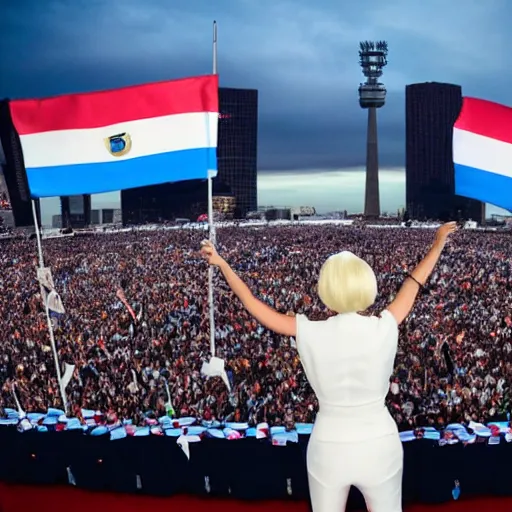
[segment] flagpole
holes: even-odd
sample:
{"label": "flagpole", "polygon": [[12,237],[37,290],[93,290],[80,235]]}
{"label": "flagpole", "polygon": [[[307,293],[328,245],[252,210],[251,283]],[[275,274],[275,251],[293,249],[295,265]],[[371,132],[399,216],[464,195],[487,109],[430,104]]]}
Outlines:
{"label": "flagpole", "polygon": [[32,211],[34,224],[37,243],[38,251],[39,267],[44,269],[44,261],[42,247],[41,237],[39,225],[37,216],[37,212],[36,203],[34,199],[32,199]]}
{"label": "flagpole", "polygon": [[213,75],[217,75],[218,74],[217,59],[217,24],[215,20],[213,23],[213,46],[212,44],[213,52]]}
{"label": "flagpole", "polygon": [[[47,296],[44,305],[50,339],[50,343],[54,359],[56,370],[56,374],[61,398],[65,412],[67,413],[68,409],[65,391],[63,388],[62,383],[60,364],[54,336],[53,327],[51,320],[48,303],[51,292]],[[32,200],[32,211],[36,237],[38,250],[39,268],[44,269],[44,259],[43,255],[40,228],[37,216],[36,200]]]}
{"label": "flagpole", "polygon": [[[210,334],[210,347],[211,357],[215,356],[215,324],[213,279],[214,281],[214,270],[213,266],[210,266],[208,272],[208,292],[209,312]],[[212,174],[209,170],[208,177],[208,211],[209,237],[210,241],[215,245],[216,241],[216,237],[213,212],[213,183]],[[213,74],[218,75],[217,64],[217,25],[215,20],[213,23],[213,42],[212,46],[213,52]]]}
{"label": "flagpole", "polygon": [[62,384],[62,378],[60,364],[54,336],[53,327],[51,320],[49,306],[49,299],[52,292],[50,292],[46,299],[45,309],[48,327],[50,338],[50,342],[55,364],[58,383],[60,394],[64,409],[67,414],[68,410],[68,406],[65,390]]}

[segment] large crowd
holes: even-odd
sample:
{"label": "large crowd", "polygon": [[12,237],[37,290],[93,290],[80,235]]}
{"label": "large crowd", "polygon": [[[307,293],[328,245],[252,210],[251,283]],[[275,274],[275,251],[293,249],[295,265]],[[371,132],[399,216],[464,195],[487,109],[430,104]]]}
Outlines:
{"label": "large crowd", "polygon": [[[200,370],[210,351],[207,286],[207,266],[197,253],[204,231],[179,230],[141,231],[44,240],[44,254],[67,312],[55,321],[55,335],[60,361],[77,367],[67,389],[71,415],[80,417],[81,409],[93,409],[140,424],[151,414],[161,416],[169,413],[169,394],[175,415],[291,426],[296,422],[314,422],[318,401],[307,382],[293,340],[273,334],[250,318],[217,274],[215,278],[216,355],[225,359],[231,390],[219,378],[203,379]],[[453,238],[400,333],[399,350],[387,400],[388,407],[401,429],[430,425],[441,427],[448,423],[504,419],[510,411],[508,398],[512,365],[512,237],[506,233],[489,233],[461,230]],[[332,253],[347,249],[366,259],[375,270],[379,283],[379,299],[370,313],[378,314],[394,296],[407,273],[424,255],[434,235],[431,229],[370,228],[325,225],[218,229],[218,249],[259,297],[286,314],[304,313],[311,319],[322,319],[329,315],[316,296],[315,287],[321,264]],[[50,407],[62,407],[39,285],[36,276],[37,257],[35,240],[15,239],[0,241],[0,278],[3,292],[0,297],[0,407],[15,407],[12,389],[16,390],[21,407],[27,411],[43,411]],[[118,298],[121,288],[137,319]]]}

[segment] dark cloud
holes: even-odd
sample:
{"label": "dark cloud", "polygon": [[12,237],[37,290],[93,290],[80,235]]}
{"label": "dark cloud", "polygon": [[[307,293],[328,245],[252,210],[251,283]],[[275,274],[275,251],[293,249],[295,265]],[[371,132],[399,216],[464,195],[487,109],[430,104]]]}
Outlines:
{"label": "dark cloud", "polygon": [[219,23],[219,66],[221,85],[260,89],[259,161],[261,170],[334,169],[361,166],[365,159],[366,114],[358,106],[357,88],[362,78],[357,63],[358,42],[363,39],[388,39],[390,47],[389,63],[383,78],[388,88],[388,103],[379,113],[380,161],[383,166],[404,166],[404,86],[408,83],[431,80],[461,83],[467,93],[507,103],[512,70],[503,67],[507,54],[507,33],[512,7],[506,0],[496,0],[483,3],[471,0],[433,0],[426,5],[412,5],[409,0],[369,1],[362,7],[356,3],[349,6],[330,0],[315,5],[305,0],[236,0],[165,1],[161,0],[94,0],[54,1],[25,0],[3,7],[0,28],[0,96],[35,97],[124,86],[137,83],[211,72],[211,21],[216,18]]}

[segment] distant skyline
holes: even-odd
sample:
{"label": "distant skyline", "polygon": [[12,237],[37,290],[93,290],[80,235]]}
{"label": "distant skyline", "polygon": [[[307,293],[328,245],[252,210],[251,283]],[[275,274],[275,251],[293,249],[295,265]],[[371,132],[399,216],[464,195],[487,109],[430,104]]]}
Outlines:
{"label": "distant skyline", "polygon": [[[314,203],[319,194],[318,183],[330,183],[321,202],[331,205],[339,195],[341,203],[362,205],[363,189],[347,193],[346,173],[362,172],[365,163],[366,113],[358,107],[357,87],[363,79],[358,63],[359,40],[386,40],[389,44],[389,62],[382,77],[388,91],[386,105],[378,114],[383,209],[387,209],[385,188],[391,186],[396,208],[403,204],[403,183],[385,175],[404,168],[405,140],[405,84],[435,80],[462,85],[464,95],[484,98],[504,104],[511,104],[509,84],[512,80],[512,68],[506,65],[509,49],[509,21],[512,17],[512,3],[506,0],[460,0],[414,3],[407,0],[369,0],[362,4],[327,0],[316,4],[306,0],[205,0],[187,1],[145,0],[72,0],[24,0],[3,4],[0,24],[0,97],[26,98],[121,87],[127,85],[208,73],[212,70],[211,53],[212,20],[217,19],[219,30],[219,69],[221,86],[258,88],[260,105],[259,138],[260,202],[266,202],[265,197],[277,197],[266,185],[270,183],[284,195],[273,203]],[[298,186],[286,188],[283,172],[294,174],[299,181],[310,175],[311,182],[303,188],[311,194],[305,202]]]}
{"label": "distant skyline", "polygon": [[[289,172],[280,171],[268,172],[260,172],[258,176],[258,201],[260,205],[269,206],[314,206],[319,213],[346,210],[350,213],[359,213],[363,209],[365,176],[362,168],[355,168],[326,171],[316,170]],[[405,206],[405,172],[403,168],[389,168],[381,172],[381,183],[380,190],[382,211],[392,213]],[[92,209],[111,208],[120,208],[120,193],[111,193],[92,196]],[[42,199],[42,220],[45,225],[51,225],[52,215],[61,213],[58,198]],[[487,211],[488,216],[494,213],[504,213],[501,209],[488,206]]]}
{"label": "distant skyline", "polygon": [[[326,171],[316,170],[297,172],[260,172],[258,176],[258,204],[268,206],[313,206],[321,213],[345,210],[352,212],[358,212],[362,210],[364,185],[364,174],[359,168],[351,169]],[[398,208],[393,205],[404,206],[405,190],[404,171],[391,169],[382,173],[383,179],[381,185],[381,201],[383,209],[393,212]],[[92,197],[92,208],[120,208],[120,193],[109,193]],[[51,224],[52,215],[60,213],[59,198],[42,199],[42,222],[47,225]]]}

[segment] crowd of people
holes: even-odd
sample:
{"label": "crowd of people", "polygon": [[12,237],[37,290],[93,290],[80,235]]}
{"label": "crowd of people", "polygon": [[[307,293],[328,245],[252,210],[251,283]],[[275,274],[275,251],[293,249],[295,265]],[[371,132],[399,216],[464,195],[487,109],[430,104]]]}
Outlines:
{"label": "crowd of people", "polygon": [[[220,276],[215,277],[216,356],[225,358],[230,390],[219,377],[205,380],[199,371],[210,353],[207,282],[208,268],[197,252],[205,231],[178,229],[116,233],[45,240],[43,250],[66,311],[55,320],[55,336],[60,362],[76,365],[67,392],[71,414],[79,418],[83,407],[142,424],[149,415],[161,416],[169,413],[169,395],[174,414],[212,420],[262,422],[290,427],[297,422],[314,422],[318,403],[305,378],[293,339],[277,336],[256,323],[236,302]],[[402,430],[423,426],[506,418],[511,408],[508,401],[512,361],[512,237],[506,233],[492,233],[461,230],[454,237],[400,333],[399,350],[387,400],[388,407]],[[379,280],[379,298],[371,313],[378,314],[396,293],[406,274],[425,253],[434,235],[431,229],[376,228],[324,225],[221,228],[217,233],[219,251],[259,297],[280,311],[289,314],[305,313],[310,319],[322,319],[329,315],[314,292],[320,267],[328,255],[347,249],[369,261]],[[15,407],[13,388],[25,411],[41,411],[62,406],[36,270],[38,264],[35,240],[17,239],[0,241],[0,330],[3,342],[0,355],[0,407]],[[127,308],[119,298],[126,297]]]}

